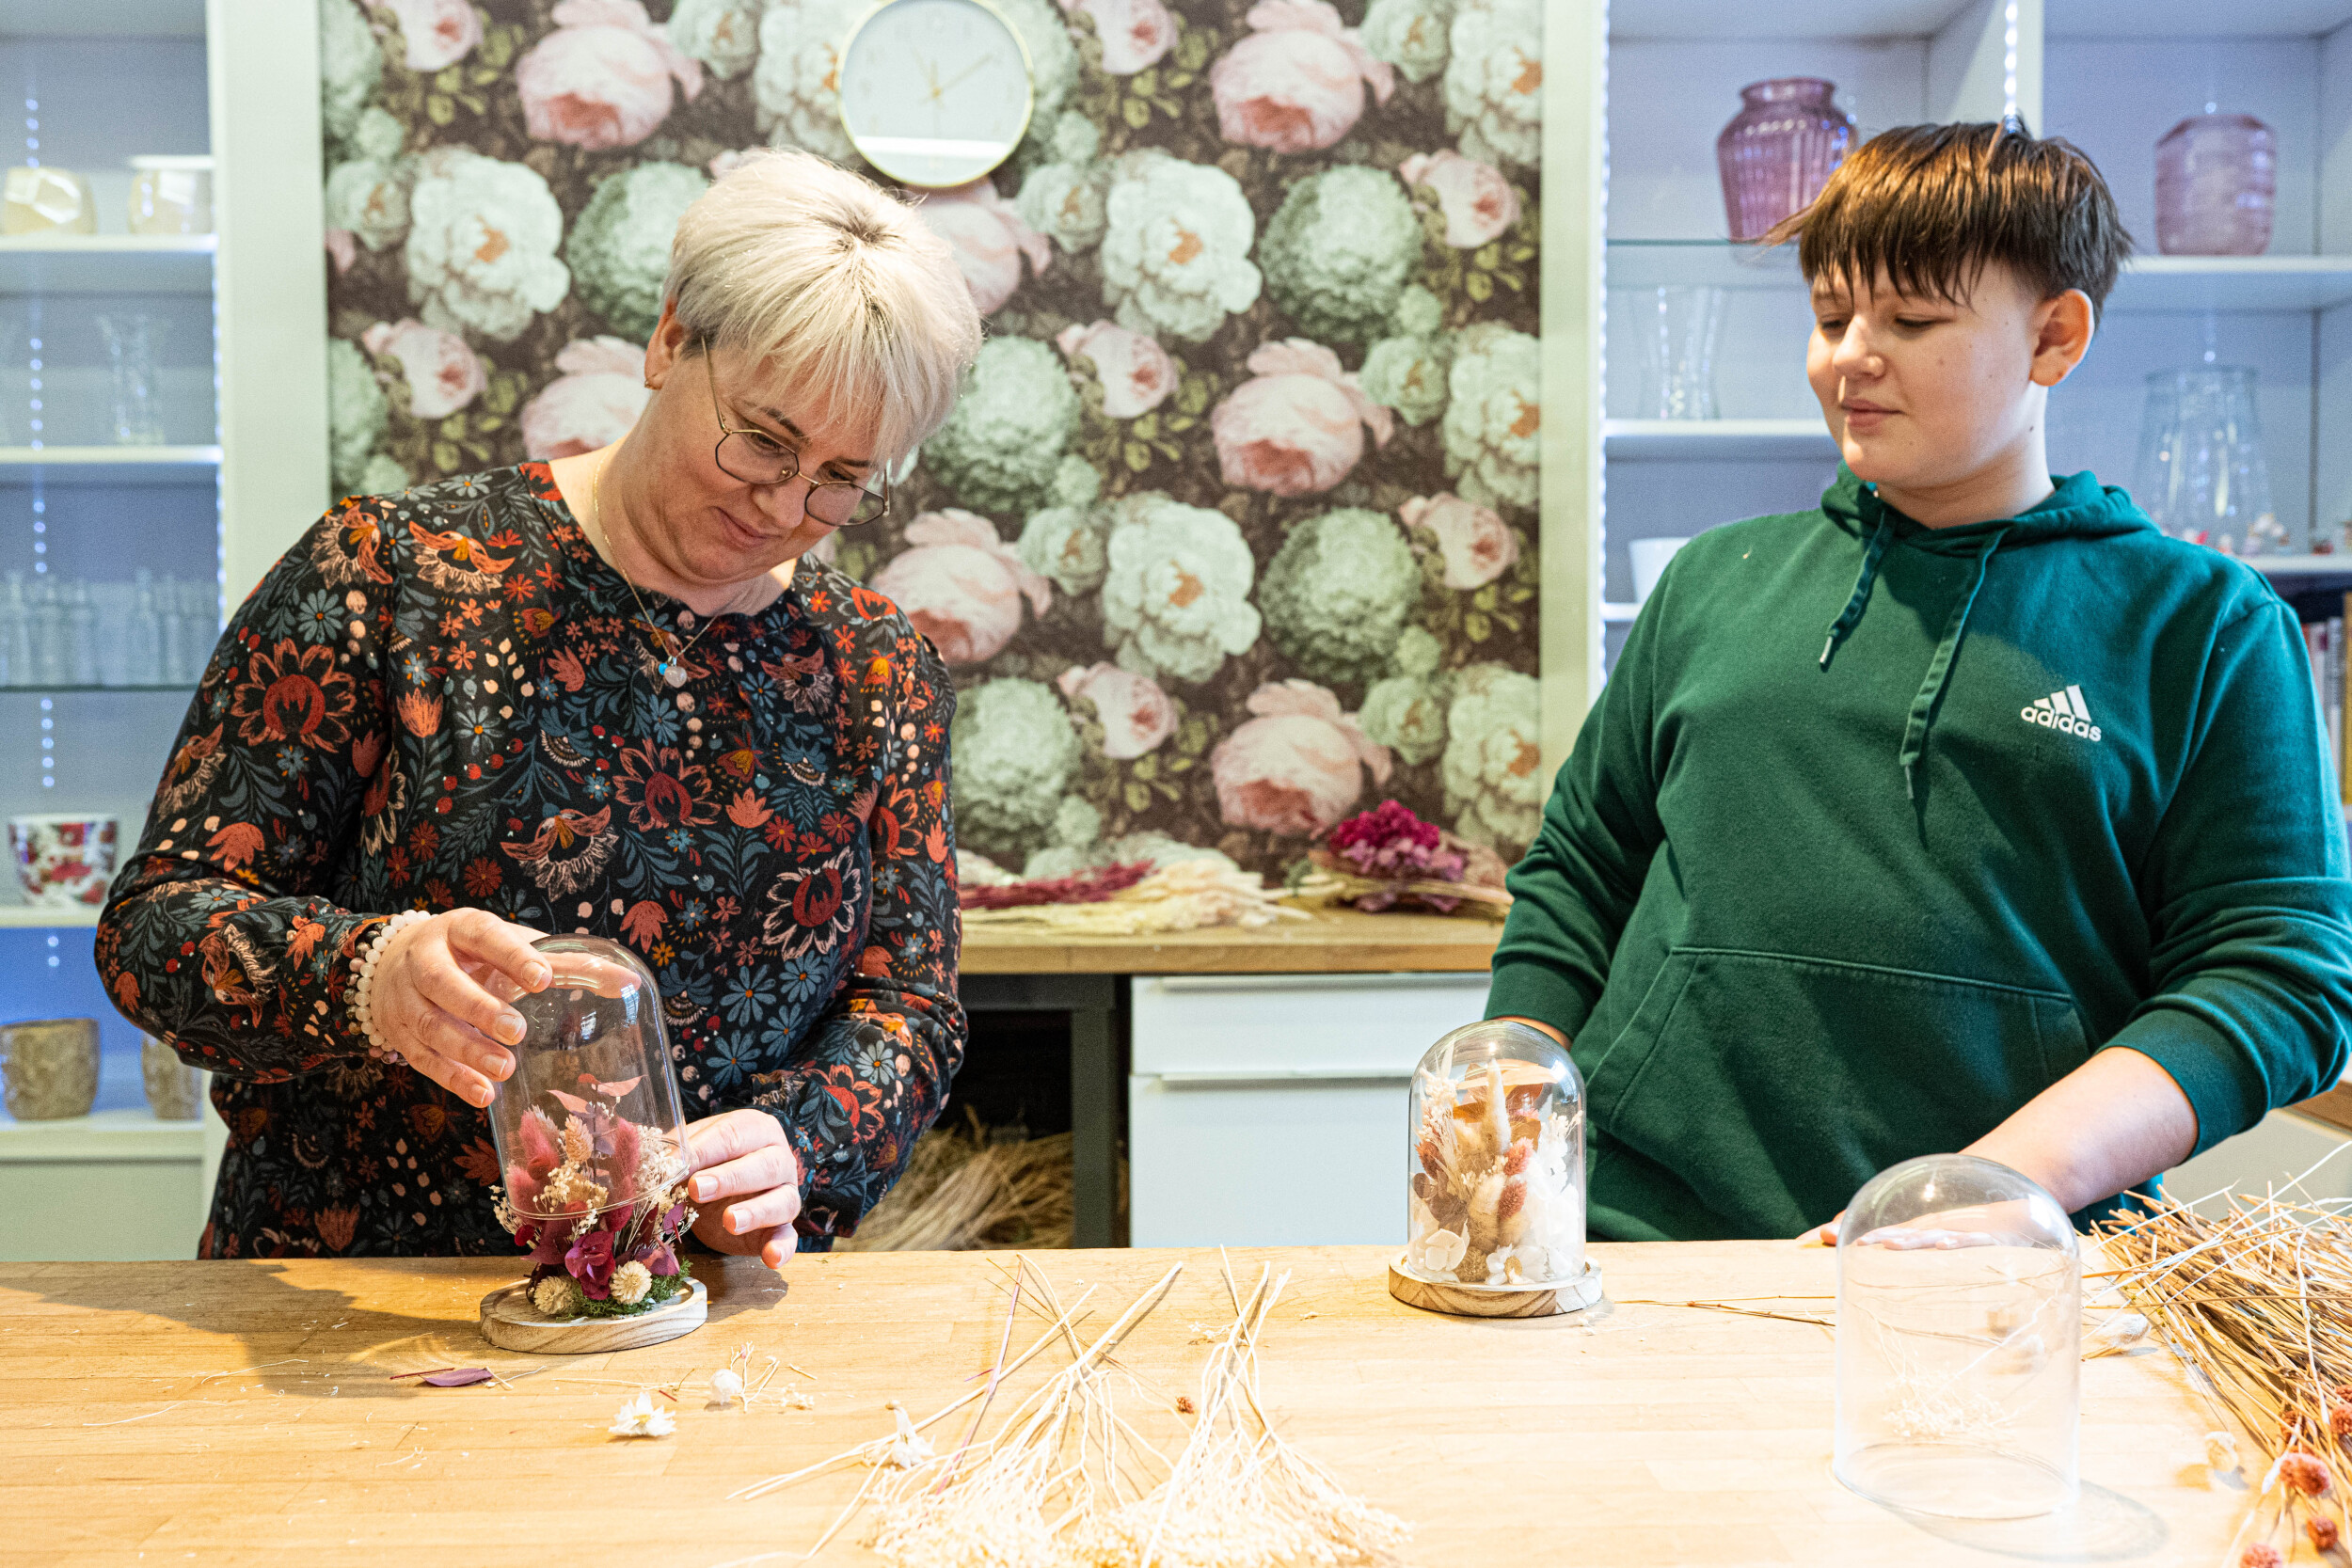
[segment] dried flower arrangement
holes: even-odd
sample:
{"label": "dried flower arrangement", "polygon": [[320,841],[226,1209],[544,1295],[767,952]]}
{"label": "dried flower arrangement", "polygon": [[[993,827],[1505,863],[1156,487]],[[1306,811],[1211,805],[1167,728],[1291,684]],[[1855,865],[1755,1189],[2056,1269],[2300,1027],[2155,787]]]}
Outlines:
{"label": "dried flower arrangement", "polygon": [[1065,877],[1016,879],[997,884],[965,883],[959,886],[959,903],[963,910],[1001,910],[1048,904],[1079,904],[1104,901],[1143,880],[1153,869],[1148,860],[1085,869]]}
{"label": "dried flower arrangement", "polygon": [[601,1083],[582,1073],[578,1095],[554,1091],[567,1117],[560,1128],[546,1111],[533,1107],[518,1124],[517,1158],[510,1162],[496,1213],[534,1264],[528,1285],[532,1308],[546,1320],[636,1316],[667,1304],[691,1288],[691,1268],[676,1248],[695,1215],[686,1197],[686,1164],[671,1137],[619,1115],[616,1107],[637,1082]]}
{"label": "dried flower arrangement", "polygon": [[1582,1267],[1581,1171],[1570,1169],[1570,1112],[1549,1105],[1549,1082],[1507,1084],[1502,1067],[1491,1061],[1454,1083],[1444,1064],[1420,1072],[1422,1116],[1414,1146],[1419,1166],[1410,1183],[1411,1233],[1406,1255],[1406,1271],[1425,1282],[1480,1286],[1539,1287],[1574,1278]]}
{"label": "dried flower arrangement", "polygon": [[[2281,1563],[2299,1532],[2323,1553],[2331,1549],[2346,1531],[2345,1494],[2335,1475],[2352,1462],[2352,1232],[2337,1200],[2305,1205],[2273,1196],[2231,1199],[2226,1212],[2211,1218],[2172,1201],[2137,1221],[2096,1227],[2108,1257],[2120,1266],[2104,1275],[2198,1375],[2194,1386],[2250,1436],[2267,1464],[2233,1561],[2245,1568]],[[2237,1469],[2239,1446],[2225,1429],[2205,1438],[2205,1462],[2217,1472]]]}
{"label": "dried flower arrangement", "polygon": [[1278,903],[1258,874],[1226,869],[1209,860],[1173,862],[1133,884],[1089,903],[1039,903],[1013,908],[966,909],[962,917],[966,929],[986,926],[1041,928],[1059,934],[1125,936],[1224,926],[1261,927],[1280,919],[1309,919],[1305,912]]}
{"label": "dried flower arrangement", "polygon": [[1310,854],[1290,867],[1287,890],[1296,896],[1346,903],[1366,912],[1380,912],[1406,900],[1444,914],[1462,909],[1490,918],[1501,918],[1514,900],[1503,885],[1506,866],[1495,850],[1460,838],[1418,816],[1395,800],[1337,823]]}
{"label": "dried flower arrangement", "polygon": [[[822,1463],[741,1489],[730,1497],[749,1499],[822,1471],[860,1463],[871,1467],[854,1497],[806,1555],[813,1557],[870,1500],[874,1511],[873,1549],[890,1562],[925,1568],[982,1568],[1015,1562],[1036,1568],[1206,1568],[1208,1564],[1300,1562],[1344,1564],[1380,1561],[1404,1544],[1404,1523],[1355,1497],[1273,1431],[1257,1395],[1257,1349],[1268,1316],[1289,1275],[1269,1282],[1263,1274],[1246,1301],[1226,1275],[1235,1316],[1216,1340],[1201,1380],[1200,1415],[1179,1456],[1171,1462],[1120,1413],[1117,1386],[1141,1382],[1114,1353],[1167,1294],[1183,1268],[1173,1265],[1089,1343],[1075,1332],[1092,1288],[1064,1309],[1050,1281],[1025,1257],[1018,1257],[997,1356],[985,1384],[919,1422],[892,1401],[892,1431]],[[982,1434],[995,1394],[1010,1375],[1057,1342],[1073,1358]],[[943,1452],[921,1433],[975,1402],[980,1404],[961,1442]],[[1013,1325],[1025,1304],[1050,1324],[1027,1349],[1008,1361]]]}

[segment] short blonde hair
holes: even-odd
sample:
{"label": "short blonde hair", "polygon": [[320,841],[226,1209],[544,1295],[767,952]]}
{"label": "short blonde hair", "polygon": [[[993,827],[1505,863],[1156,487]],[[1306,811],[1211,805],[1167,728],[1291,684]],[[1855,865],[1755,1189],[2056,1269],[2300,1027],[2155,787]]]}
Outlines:
{"label": "short blonde hair", "polygon": [[687,330],[709,344],[749,354],[789,380],[830,387],[846,406],[880,409],[876,460],[888,467],[902,461],[947,418],[981,343],[979,316],[949,246],[922,223],[912,207],[866,180],[803,150],[762,150],[747,154],[687,209],[676,229],[664,293]]}

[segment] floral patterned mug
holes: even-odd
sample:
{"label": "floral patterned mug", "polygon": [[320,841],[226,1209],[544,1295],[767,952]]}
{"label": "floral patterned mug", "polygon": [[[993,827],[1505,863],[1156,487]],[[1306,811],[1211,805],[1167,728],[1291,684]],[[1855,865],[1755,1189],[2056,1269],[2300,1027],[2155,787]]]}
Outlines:
{"label": "floral patterned mug", "polygon": [[116,865],[119,819],[111,816],[41,815],[10,817],[8,831],[19,879],[27,904],[49,907],[98,905],[103,903]]}

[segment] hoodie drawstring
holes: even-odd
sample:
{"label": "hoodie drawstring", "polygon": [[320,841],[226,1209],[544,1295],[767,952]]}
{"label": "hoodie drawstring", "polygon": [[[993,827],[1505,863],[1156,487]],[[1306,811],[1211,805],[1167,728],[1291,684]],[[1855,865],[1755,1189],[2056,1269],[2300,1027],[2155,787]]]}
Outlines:
{"label": "hoodie drawstring", "polygon": [[1977,555],[1975,576],[1948,619],[1945,633],[1911,707],[1899,758],[1905,783],[1907,798],[1915,800],[1915,768],[1924,752],[1930,727],[1944,694],[1975,601],[1984,582],[1990,559],[2007,535],[2007,528],[1988,535]]}
{"label": "hoodie drawstring", "polygon": [[1821,671],[1827,671],[1835,653],[1862,619],[1867,605],[1885,548],[1888,532],[1887,522],[1883,514],[1866,546],[1863,562],[1849,602],[1829,628],[1820,663]]}

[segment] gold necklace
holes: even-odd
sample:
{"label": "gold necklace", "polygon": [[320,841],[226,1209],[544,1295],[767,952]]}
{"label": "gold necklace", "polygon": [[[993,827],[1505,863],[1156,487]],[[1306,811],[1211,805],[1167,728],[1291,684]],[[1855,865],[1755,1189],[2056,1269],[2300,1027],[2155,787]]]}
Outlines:
{"label": "gold necklace", "polygon": [[[621,576],[640,611],[639,625],[656,640],[657,673],[673,689],[683,687],[688,678],[683,663],[686,655],[707,629],[716,616],[704,617],[703,624],[674,655],[670,650],[674,636],[654,623],[636,585],[620,562],[616,546],[603,522],[601,511],[601,480],[612,459],[608,457],[599,464],[592,479],[591,514],[596,531],[603,535],[607,554],[614,570]],[[717,614],[733,613],[733,600]]]}

